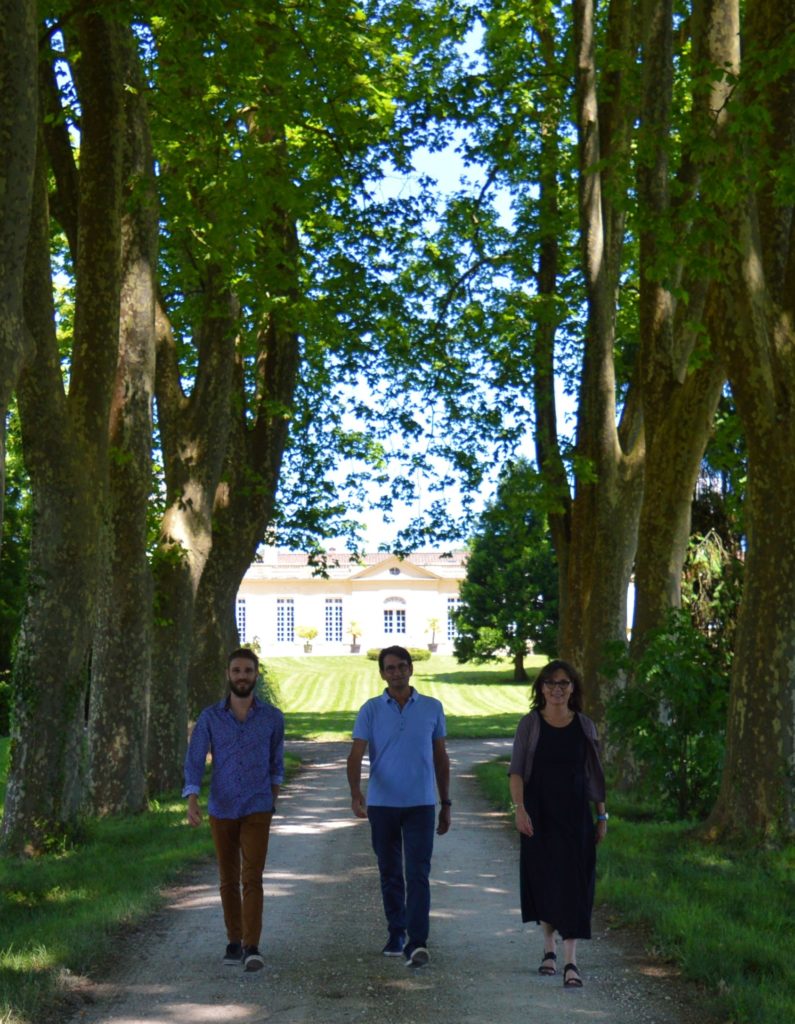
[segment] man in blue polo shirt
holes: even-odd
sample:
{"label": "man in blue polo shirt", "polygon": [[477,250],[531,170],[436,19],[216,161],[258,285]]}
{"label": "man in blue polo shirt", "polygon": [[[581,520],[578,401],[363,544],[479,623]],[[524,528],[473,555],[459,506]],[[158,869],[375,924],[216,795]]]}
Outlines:
{"label": "man in blue polo shirt", "polygon": [[242,965],[246,971],[257,971],[265,965],[258,948],[262,927],[263,893],[262,876],[266,858],[272,817],[283,776],[284,718],[281,711],[254,695],[260,666],[256,654],[248,648],[231,652],[227,663],[228,697],[202,711],[192,733],[184,765],[185,784],[182,795],[188,799],[188,823],[197,828],[202,820],[198,799],[208,751],[212,754],[212,773],[208,805],[210,824],[219,868],[220,892],[228,943],[222,963]]}
{"label": "man in blue polo shirt", "polygon": [[[390,936],[382,951],[385,956],[405,956],[406,966],[419,967],[429,963],[427,944],[429,929],[430,893],[429,877],[436,819],[435,809],[437,788],[441,804],[436,831],[441,836],[450,829],[451,803],[449,796],[450,766],[445,744],[446,729],[443,708],[438,700],[419,694],[410,684],[413,668],[411,656],[403,647],[391,646],[379,652],[379,671],[387,687],[381,695],[367,701],[357,714],[347,768],[354,815],[370,820],[372,845],[378,861],[384,908]],[[361,787],[361,761],[369,745],[370,768],[366,802]]]}

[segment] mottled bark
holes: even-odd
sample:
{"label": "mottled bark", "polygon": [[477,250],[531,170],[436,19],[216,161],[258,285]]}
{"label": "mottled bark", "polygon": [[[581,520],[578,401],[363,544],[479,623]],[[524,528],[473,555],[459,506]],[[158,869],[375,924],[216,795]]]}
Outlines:
{"label": "mottled bark", "polygon": [[37,108],[35,2],[21,3],[16,0],[0,0],[0,528],[2,524],[5,491],[6,415],[26,351],[30,349],[30,338],[25,329],[23,315],[23,289],[25,258],[31,210],[36,142]]}
{"label": "mottled bark", "polygon": [[[273,314],[260,337],[257,416],[253,423],[247,423],[244,409],[242,367],[238,361],[238,391],[240,401],[230,437],[223,481],[217,492],[213,520],[213,545],[201,581],[197,597],[189,673],[189,703],[192,715],[219,697],[223,686],[226,656],[237,640],[235,617],[235,598],[241,582],[273,513],[282,457],[287,437],[299,357],[298,336],[289,326],[281,327]],[[289,263],[294,261],[295,237],[291,226],[286,229],[286,244]]]}
{"label": "mottled bark", "polygon": [[233,297],[212,268],[204,279],[205,313],[196,331],[199,362],[194,389],[188,398],[182,391],[176,345],[164,312],[158,308],[156,393],[167,490],[167,504],[154,561],[155,603],[148,767],[150,791],[156,794],[180,784],[187,737],[187,670],[189,665],[195,597],[212,545],[213,503],[223,467],[231,421],[235,331],[237,310]]}
{"label": "mottled bark", "polygon": [[152,579],[147,553],[148,506],[151,493],[152,412],[155,364],[155,282],[157,243],[157,203],[145,89],[132,36],[126,35],[126,90],[125,211],[122,221],[122,236],[119,355],[109,428],[111,456],[109,469],[110,551],[91,662],[91,692],[88,733],[91,807],[95,813],[134,813],[144,808],[146,801],[146,764],[152,643]]}
{"label": "mottled bark", "polygon": [[[235,614],[235,596],[273,515],[283,453],[288,435],[299,361],[299,337],[294,321],[299,293],[299,249],[295,218],[277,197],[285,196],[284,183],[290,176],[283,125],[270,123],[267,106],[247,114],[248,130],[266,147],[268,172],[274,180],[273,197],[264,204],[257,273],[259,289],[275,298],[272,310],[263,317],[257,337],[257,353],[253,376],[253,394],[248,393],[242,354],[238,349],[234,365],[233,406],[223,474],[214,498],[212,546],[197,592],[188,678],[188,701],[192,716],[219,697],[225,676],[226,656],[238,641]],[[273,87],[263,84],[266,95]]]}
{"label": "mottled bark", "polygon": [[85,468],[72,421],[67,414],[56,343],[49,260],[49,223],[46,198],[46,170],[39,160],[26,278],[26,320],[35,342],[34,354],[20,378],[18,393],[23,449],[33,491],[32,537],[29,564],[29,595],[24,614],[13,675],[14,703],[10,765],[1,838],[5,849],[15,852],[40,849],[50,832],[68,823],[76,814],[82,794],[84,703],[90,623],[84,612],[90,607],[96,580],[93,572],[98,531],[95,497],[83,484]]}
{"label": "mottled bark", "polygon": [[[594,6],[591,0],[577,0],[574,5],[577,115],[579,148],[579,210],[581,249],[588,310],[579,401],[575,470],[576,474],[566,581],[566,613],[561,622],[560,639],[561,654],[579,666],[584,676],[586,707],[600,725],[603,717],[607,682],[601,673],[607,643],[626,640],[626,596],[635,550],[641,496],[644,449],[637,394],[628,392],[619,420],[613,351],[615,343],[616,299],[624,235],[624,205],[617,201],[620,178],[626,167],[629,134],[634,113],[620,62],[614,62],[601,81],[602,97],[598,94]],[[613,0],[609,7],[606,52],[629,55],[635,51],[633,6],[624,0]]]}
{"label": "mottled bark", "polygon": [[[699,339],[698,323],[704,325],[707,285],[702,274],[690,270],[688,265],[703,266],[709,252],[709,242],[689,243],[681,210],[693,197],[698,181],[698,162],[685,156],[673,182],[669,156],[672,125],[674,45],[672,0],[649,0],[644,9],[643,84],[638,165],[638,199],[644,212],[640,235],[640,274],[641,386],[646,444],[643,503],[640,514],[635,572],[635,607],[632,641],[633,659],[641,654],[650,631],[662,625],[670,608],[680,606],[682,568],[688,547],[693,492],[725,376],[721,361],[712,353],[702,353],[696,366],[689,365]],[[704,109],[710,97],[699,90],[694,99],[694,127],[703,131],[708,127]],[[692,42],[694,66],[699,66],[706,48],[702,25],[696,19],[696,35]],[[670,246],[670,229],[680,228],[679,245]],[[701,224],[695,224],[702,238],[706,235]]]}
{"label": "mottled bark", "polygon": [[33,489],[34,511],[29,576],[29,594],[14,671],[15,707],[11,762],[3,823],[3,844],[7,850],[39,849],[49,835],[73,823],[83,797],[86,665],[105,548],[107,421],[118,342],[119,244],[123,110],[117,29],[97,14],[77,12],[73,24],[80,50],[81,160],[79,207],[79,254],[76,263],[76,305],[69,394],[65,395],[55,334],[49,256],[49,226],[43,146],[39,146],[34,222],[31,227],[25,282],[25,318],[37,347],[20,380],[19,402],[24,454]]}
{"label": "mottled bark", "polygon": [[[791,838],[795,831],[795,541],[788,526],[795,518],[795,432],[792,397],[795,392],[795,244],[793,203],[777,188],[781,162],[791,163],[795,154],[795,68],[771,59],[795,21],[795,3],[755,0],[745,6],[741,78],[744,88],[735,94],[730,80],[725,83],[727,104],[714,110],[719,159],[718,174],[741,175],[725,218],[733,244],[721,249],[726,286],[722,296],[723,318],[717,340],[726,360],[732,388],[746,434],[749,470],[746,497],[747,547],[743,591],[733,660],[725,762],[719,799],[707,826],[711,834],[724,837],[738,832],[756,838]],[[710,31],[712,65],[737,71],[740,67],[739,0],[715,0],[702,6]],[[752,140],[732,127],[734,119],[748,125],[751,108],[758,131]]]}

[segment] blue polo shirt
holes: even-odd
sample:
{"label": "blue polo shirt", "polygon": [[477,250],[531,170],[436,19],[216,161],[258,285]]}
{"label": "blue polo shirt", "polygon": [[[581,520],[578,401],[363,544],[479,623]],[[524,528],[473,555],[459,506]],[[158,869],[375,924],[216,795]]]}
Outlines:
{"label": "blue polo shirt", "polygon": [[236,819],[252,813],[273,811],[272,785],[280,785],[283,781],[284,716],[280,710],[255,696],[244,722],[238,721],[231,709],[228,697],[202,711],[194,727],[185,760],[183,797],[199,793],[208,751],[212,754],[212,772],[208,805],[210,816],[226,819]]}
{"label": "blue polo shirt", "polygon": [[352,738],[367,741],[370,768],[366,802],[373,806],[407,807],[436,804],[436,783],[433,759],[433,741],[446,736],[444,710],[439,700],[419,694],[415,689],[403,709],[385,690],[382,694],[367,701],[358,712]]}

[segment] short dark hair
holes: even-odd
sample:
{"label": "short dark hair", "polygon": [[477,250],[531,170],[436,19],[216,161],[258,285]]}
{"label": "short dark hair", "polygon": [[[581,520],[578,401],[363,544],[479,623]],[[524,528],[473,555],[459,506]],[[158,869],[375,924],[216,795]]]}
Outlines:
{"label": "short dark hair", "polygon": [[381,650],[378,657],[379,669],[383,673],[385,658],[390,655],[398,658],[406,662],[410,665],[413,665],[412,657],[408,650],[401,646],[397,645],[393,645]]}
{"label": "short dark hair", "polygon": [[569,709],[576,712],[582,711],[582,697],[583,689],[581,676],[572,664],[562,659],[555,659],[543,667],[538,674],[533,684],[533,691],[531,701],[531,708],[542,710],[546,704],[546,699],[543,689],[544,682],[550,678],[557,671],[564,671],[572,684],[572,691],[568,700]]}
{"label": "short dark hair", "polygon": [[259,669],[259,660],[255,652],[249,648],[239,648],[229,654],[227,661],[227,670],[234,659],[243,658],[252,661],[257,669]]}

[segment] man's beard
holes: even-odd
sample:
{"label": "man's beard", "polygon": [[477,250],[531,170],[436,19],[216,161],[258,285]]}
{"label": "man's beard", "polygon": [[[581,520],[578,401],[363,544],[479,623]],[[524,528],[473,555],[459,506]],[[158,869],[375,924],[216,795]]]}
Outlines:
{"label": "man's beard", "polygon": [[253,691],[256,685],[256,680],[249,683],[237,683],[230,681],[229,684],[231,692],[237,696],[243,698],[248,697]]}

